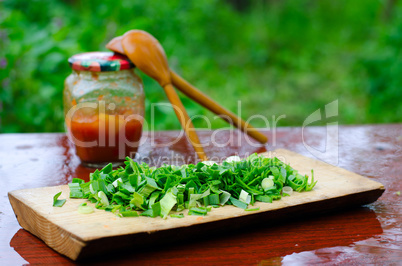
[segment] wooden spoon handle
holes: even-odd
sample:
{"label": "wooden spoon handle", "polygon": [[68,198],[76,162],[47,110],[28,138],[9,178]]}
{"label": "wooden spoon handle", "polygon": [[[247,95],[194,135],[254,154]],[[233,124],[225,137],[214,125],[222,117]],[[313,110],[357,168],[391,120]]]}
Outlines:
{"label": "wooden spoon handle", "polygon": [[220,116],[222,119],[235,126],[247,134],[261,143],[266,143],[268,140],[268,138],[256,129],[236,115],[223,107],[193,86],[181,77],[176,73],[170,69],[170,74],[172,81],[173,85],[187,96],[214,113]]}
{"label": "wooden spoon handle", "polygon": [[163,87],[168,98],[173,107],[174,110],[178,118],[180,123],[186,134],[189,138],[191,143],[199,158],[203,161],[207,161],[208,159],[203,149],[191,120],[188,115],[180,99],[175,90],[171,84],[168,84]]}

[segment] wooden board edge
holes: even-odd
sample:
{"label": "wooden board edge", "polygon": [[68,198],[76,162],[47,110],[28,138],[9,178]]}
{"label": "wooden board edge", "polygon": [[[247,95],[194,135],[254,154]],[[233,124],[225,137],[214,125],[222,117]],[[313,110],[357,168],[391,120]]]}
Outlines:
{"label": "wooden board edge", "polygon": [[163,248],[163,245],[169,245],[190,239],[202,238],[211,235],[218,236],[232,231],[244,229],[244,224],[250,229],[250,225],[261,226],[271,226],[290,218],[292,219],[308,215],[314,215],[357,207],[371,203],[377,200],[383,193],[383,188],[374,190],[361,192],[327,200],[317,201],[299,205],[291,206],[267,212],[262,212],[249,215],[234,217],[226,219],[204,223],[195,224],[184,227],[155,231],[151,233],[146,232],[95,239],[87,242],[87,245],[82,250],[77,259],[79,261],[89,259],[101,253],[111,252],[110,247],[121,252],[128,250],[141,250],[149,248]]}
{"label": "wooden board edge", "polygon": [[[83,249],[88,244],[85,242],[80,240],[74,235],[64,230],[60,227],[52,223],[45,217],[38,213],[22,201],[12,191],[8,193],[8,197],[18,222],[20,226],[34,235],[43,241],[50,247],[60,253],[74,260],[78,258]],[[34,224],[38,225],[35,227],[30,225]]]}

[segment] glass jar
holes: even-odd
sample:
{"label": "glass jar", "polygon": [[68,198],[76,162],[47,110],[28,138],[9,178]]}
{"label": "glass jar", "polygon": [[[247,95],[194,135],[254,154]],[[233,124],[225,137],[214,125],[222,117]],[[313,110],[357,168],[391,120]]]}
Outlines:
{"label": "glass jar", "polygon": [[142,132],[142,127],[144,116],[144,100],[143,84],[141,78],[134,73],[134,66],[125,56],[107,52],[92,52],[75,55],[68,59],[73,72],[65,79],[64,98],[64,104],[65,120],[69,138],[75,145],[76,152],[83,165],[91,167],[101,167],[111,162],[115,166],[121,165],[124,161],[126,156],[134,157],[137,151]]}

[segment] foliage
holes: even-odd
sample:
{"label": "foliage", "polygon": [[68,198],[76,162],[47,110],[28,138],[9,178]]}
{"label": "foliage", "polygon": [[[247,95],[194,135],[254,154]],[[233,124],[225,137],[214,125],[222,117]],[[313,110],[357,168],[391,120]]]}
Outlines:
{"label": "foliage", "polygon": [[[258,114],[269,119],[272,127],[272,116],[287,115],[278,125],[300,126],[306,117],[317,109],[339,98],[339,123],[366,123],[399,122],[402,111],[401,70],[400,49],[402,41],[402,8],[398,4],[384,19],[385,0],[323,1],[300,0],[272,1],[249,1],[248,7],[240,11],[234,9],[229,2],[215,0],[195,1],[156,1],[104,1],[42,1],[4,1],[0,10],[0,119],[0,132],[38,132],[63,130],[62,92],[64,79],[70,72],[66,58],[79,52],[105,50],[104,45],[112,38],[134,28],[148,31],[159,39],[166,51],[171,67],[189,81],[228,109],[237,112],[238,103],[241,99],[241,116],[245,118]],[[151,119],[151,103],[168,102],[157,82],[143,75],[147,98],[147,120]],[[172,109],[165,107],[155,107],[155,130],[180,128]],[[190,115],[202,114],[210,118],[213,127],[226,127],[225,123],[183,96],[182,99]],[[205,120],[196,117],[194,124],[198,127],[209,127]],[[250,122],[256,126],[265,127],[264,119],[258,118]]]}

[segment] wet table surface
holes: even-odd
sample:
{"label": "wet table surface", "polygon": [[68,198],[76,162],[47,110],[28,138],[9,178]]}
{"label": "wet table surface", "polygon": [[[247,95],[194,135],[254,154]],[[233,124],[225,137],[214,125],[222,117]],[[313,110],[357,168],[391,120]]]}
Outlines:
{"label": "wet table surface", "polygon": [[[402,124],[393,125],[339,126],[339,133],[327,127],[291,128],[278,128],[274,131],[270,130],[263,131],[270,139],[269,144],[264,146],[259,145],[237,131],[200,131],[199,135],[208,156],[218,160],[236,154],[242,157],[255,152],[263,152],[279,148],[285,148],[309,157],[320,159],[380,182],[384,184],[386,190],[379,200],[366,206],[304,217],[299,217],[269,225],[259,224],[251,228],[245,224],[244,230],[207,236],[201,239],[190,239],[184,243],[107,255],[80,263],[91,263],[102,264],[134,262],[140,264],[239,264],[286,265],[325,264],[330,265],[357,264],[402,265],[402,195],[396,192],[402,191]],[[49,134],[0,134],[0,265],[41,264],[74,264],[74,262],[60,255],[48,247],[40,240],[19,226],[8,200],[7,192],[13,190],[66,184],[76,177],[88,180],[88,176],[92,169],[81,166],[68,138],[62,133]],[[167,131],[163,132],[144,132],[137,159],[154,165],[192,163],[196,161],[193,150],[181,131]]]}

